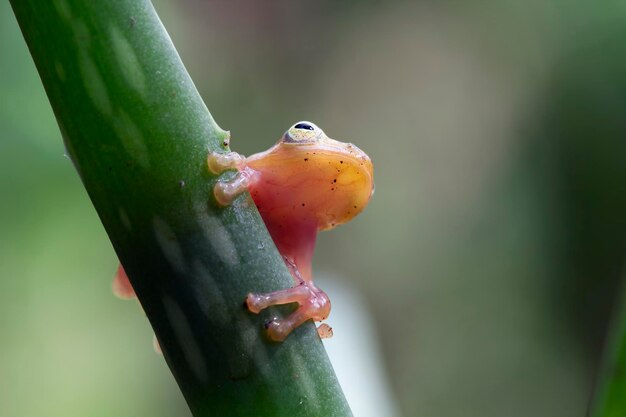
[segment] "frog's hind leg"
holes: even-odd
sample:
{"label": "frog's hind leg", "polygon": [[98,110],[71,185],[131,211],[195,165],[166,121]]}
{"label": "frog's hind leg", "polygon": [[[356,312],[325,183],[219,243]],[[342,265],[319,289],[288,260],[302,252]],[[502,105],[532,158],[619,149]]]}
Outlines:
{"label": "frog's hind leg", "polygon": [[248,189],[248,187],[256,177],[256,172],[249,168],[245,167],[245,157],[235,152],[230,152],[223,154],[213,152],[209,154],[207,161],[208,167],[212,173],[217,174],[229,169],[237,169],[239,171],[235,177],[227,180],[221,179],[214,185],[214,195],[218,203],[223,206],[228,206],[240,194]]}
{"label": "frog's hind leg", "polygon": [[[314,285],[312,281],[303,281],[295,287],[264,294],[248,294],[246,301],[246,305],[250,311],[257,314],[262,310],[274,305],[297,303],[301,306],[285,319],[274,319],[265,325],[268,330],[268,336],[275,341],[282,341],[296,328],[309,319],[316,321],[321,321],[327,318],[330,312],[331,305],[328,296]],[[320,332],[321,336],[328,335],[328,332]]]}
{"label": "frog's hind leg", "polygon": [[112,293],[119,298],[127,300],[137,298],[133,288],[123,267],[120,263],[112,284]]}
{"label": "frog's hind leg", "polygon": [[[122,264],[119,264],[118,269],[112,284],[112,290],[115,296],[122,299],[126,300],[137,299],[135,292],[123,267]],[[153,333],[153,347],[155,352],[162,355],[162,352],[158,341],[155,335]]]}

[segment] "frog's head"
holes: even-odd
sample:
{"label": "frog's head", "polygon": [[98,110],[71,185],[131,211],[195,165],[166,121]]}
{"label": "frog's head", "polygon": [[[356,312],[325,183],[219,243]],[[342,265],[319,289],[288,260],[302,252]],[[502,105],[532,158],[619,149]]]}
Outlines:
{"label": "frog's head", "polygon": [[267,210],[271,210],[274,216],[279,216],[284,219],[291,218],[310,220],[315,218],[318,230],[331,229],[350,220],[366,207],[373,193],[373,164],[367,154],[351,143],[346,143],[329,138],[319,127],[309,121],[301,121],[290,127],[274,146],[266,151],[251,156],[246,159],[248,167],[261,173],[261,180],[254,185],[256,195],[255,202],[263,194],[267,199],[260,204]]}
{"label": "frog's head", "polygon": [[320,229],[329,229],[348,221],[364,209],[373,193],[373,165],[369,156],[355,145],[330,138],[316,124],[306,121],[300,121],[291,126],[279,141],[277,145],[283,155],[288,155],[294,166],[298,165],[298,172],[292,175],[292,180],[299,185],[311,198],[311,207],[315,207],[320,214],[319,225]]}

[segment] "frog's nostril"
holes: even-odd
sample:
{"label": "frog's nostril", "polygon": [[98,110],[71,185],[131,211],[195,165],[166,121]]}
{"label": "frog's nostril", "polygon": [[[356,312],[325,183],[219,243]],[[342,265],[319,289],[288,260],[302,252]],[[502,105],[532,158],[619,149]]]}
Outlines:
{"label": "frog's nostril", "polygon": [[295,129],[309,130],[312,131],[314,130],[314,127],[311,125],[307,123],[299,123],[294,126]]}

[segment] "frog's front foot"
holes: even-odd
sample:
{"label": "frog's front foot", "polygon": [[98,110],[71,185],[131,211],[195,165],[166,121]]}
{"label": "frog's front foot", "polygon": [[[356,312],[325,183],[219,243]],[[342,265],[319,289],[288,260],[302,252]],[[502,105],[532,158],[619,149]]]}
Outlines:
{"label": "frog's front foot", "polygon": [[[296,328],[309,319],[316,321],[321,321],[327,318],[330,312],[331,306],[328,296],[314,285],[312,281],[305,281],[294,287],[274,292],[263,294],[259,294],[249,293],[246,299],[246,305],[250,311],[257,314],[264,309],[274,305],[286,304],[295,302],[299,304],[299,308],[285,319],[274,319],[267,323],[268,335],[273,341],[282,341]],[[321,337],[328,337],[332,336],[332,329],[326,325],[321,325],[319,333]]]}
{"label": "frog's front foot", "polygon": [[228,169],[235,169],[240,170],[234,178],[226,180],[222,179],[217,182],[214,187],[214,194],[216,199],[219,204],[224,206],[228,205],[240,194],[246,190],[255,176],[255,172],[252,169],[245,167],[246,161],[245,157],[235,152],[221,153],[211,152],[207,159],[208,169],[215,174],[219,174]]}

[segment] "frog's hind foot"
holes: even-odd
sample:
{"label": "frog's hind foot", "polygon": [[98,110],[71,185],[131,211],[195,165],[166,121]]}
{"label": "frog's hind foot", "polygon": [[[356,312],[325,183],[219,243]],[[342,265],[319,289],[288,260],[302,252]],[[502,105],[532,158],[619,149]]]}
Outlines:
{"label": "frog's hind foot", "polygon": [[[275,341],[282,341],[296,328],[308,320],[321,321],[327,318],[330,312],[331,305],[327,295],[315,286],[312,281],[305,281],[299,285],[284,290],[263,294],[257,294],[249,293],[246,299],[246,305],[250,311],[257,314],[261,311],[271,306],[283,304],[296,303],[300,305],[298,309],[287,317],[283,319],[273,319],[266,324],[269,338]],[[332,329],[328,333],[329,326],[324,326],[320,334],[327,337],[332,334]]]}
{"label": "frog's hind foot", "polygon": [[333,328],[324,322],[317,327],[317,331],[320,338],[323,339],[330,338],[334,335]]}

